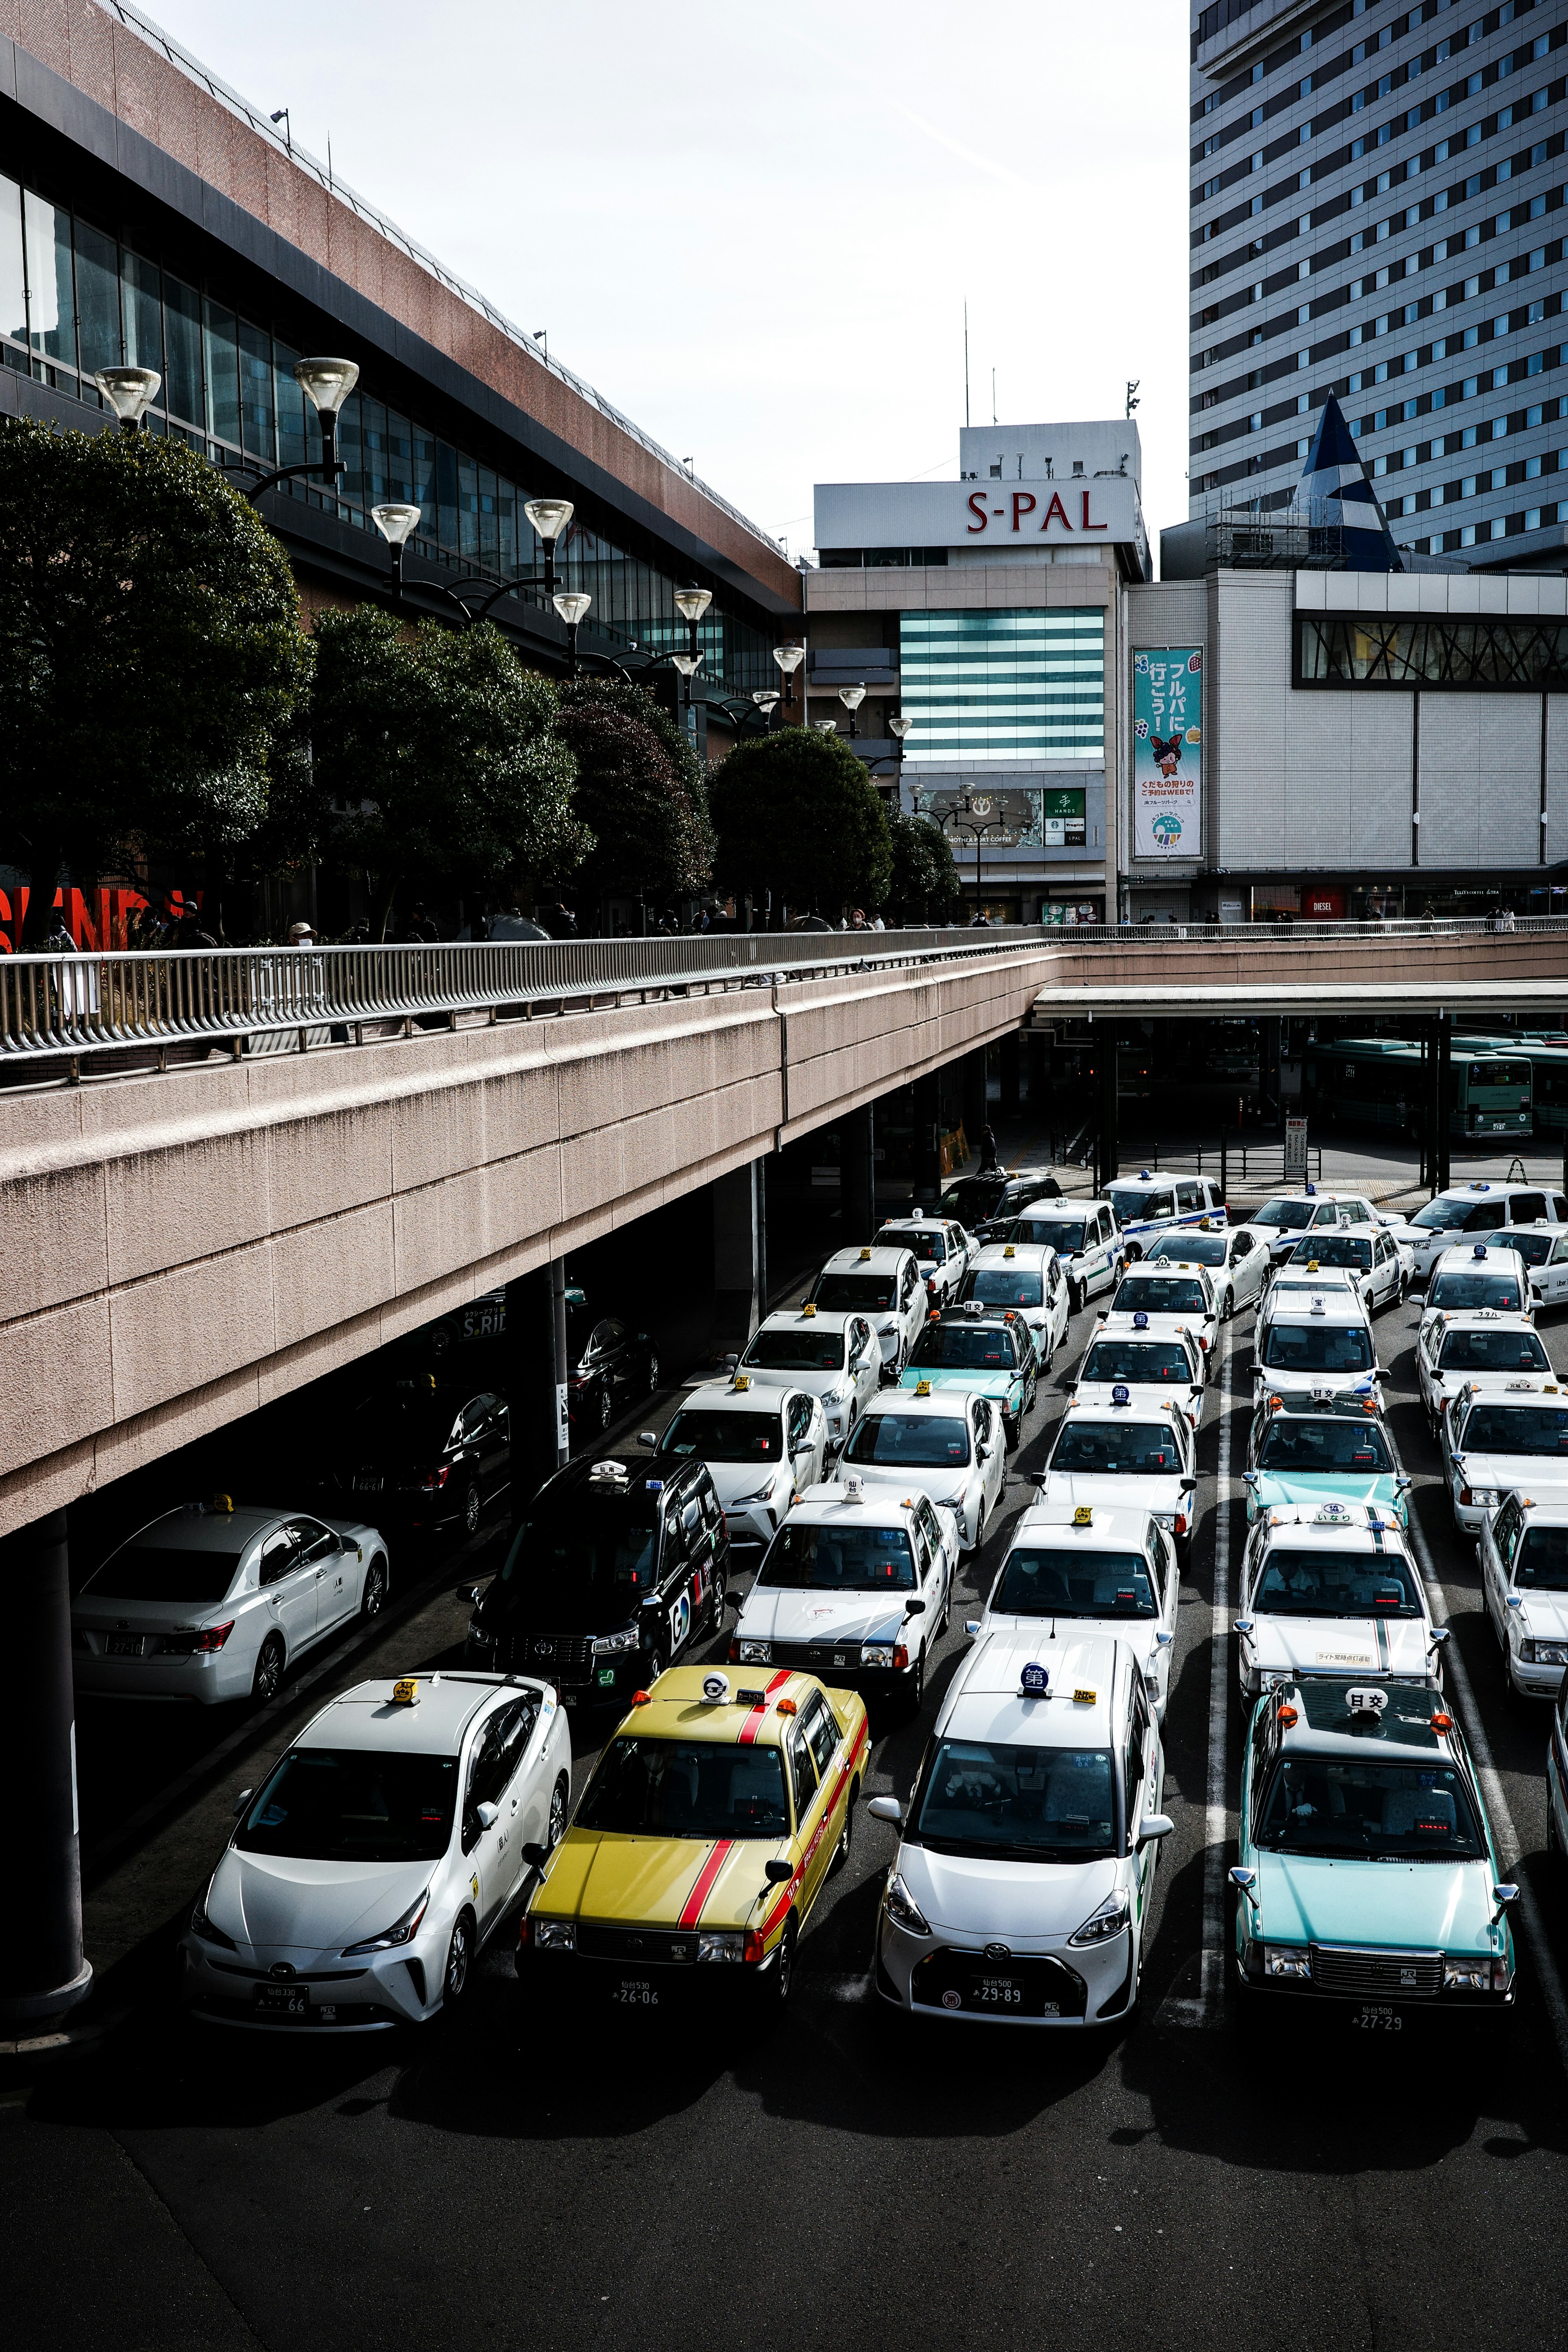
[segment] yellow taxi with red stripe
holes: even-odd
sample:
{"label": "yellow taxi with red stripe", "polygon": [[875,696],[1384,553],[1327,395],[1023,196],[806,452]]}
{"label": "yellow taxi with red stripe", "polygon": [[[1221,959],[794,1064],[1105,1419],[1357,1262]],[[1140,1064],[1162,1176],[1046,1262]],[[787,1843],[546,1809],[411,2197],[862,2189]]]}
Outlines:
{"label": "yellow taxi with red stripe", "polygon": [[860,1697],[796,1671],[710,1671],[686,1666],[667,1671],[641,1694],[605,1748],[565,1834],[549,1856],[529,1850],[542,1874],[520,1927],[517,1976],[527,1993],[544,1999],[576,1996],[606,2011],[661,2009],[690,1991],[744,1985],[777,2007],[788,1999],[799,1938],[827,1876],[847,1859],[869,1748],[866,1710]]}

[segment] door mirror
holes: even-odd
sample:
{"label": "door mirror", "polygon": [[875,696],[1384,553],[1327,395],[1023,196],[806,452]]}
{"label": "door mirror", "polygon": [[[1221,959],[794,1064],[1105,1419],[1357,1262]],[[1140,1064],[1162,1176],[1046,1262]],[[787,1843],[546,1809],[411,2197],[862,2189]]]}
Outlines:
{"label": "door mirror", "polygon": [[645,1431],[638,1433],[637,1443],[650,1449],[657,1449],[658,1440],[656,1433],[650,1431]]}
{"label": "door mirror", "polygon": [[888,1796],[880,1796],[870,1799],[867,1806],[868,1814],[871,1817],[889,1822],[896,1826],[901,1826],[903,1819],[903,1810],[898,1800]]}
{"label": "door mirror", "polygon": [[723,1601],[725,1607],[741,1610],[749,1595],[733,1590],[726,1590]]}
{"label": "door mirror", "polygon": [[234,1818],[238,1818],[244,1813],[255,1792],[253,1788],[247,1788],[240,1791],[235,1801],[232,1810]]}
{"label": "door mirror", "polygon": [[771,1885],[781,1885],[789,1883],[795,1874],[792,1865],[786,1859],[774,1859],[766,1863],[764,1866],[764,1880]]}
{"label": "door mirror", "polygon": [[1142,1816],[1139,1825],[1139,1843],[1158,1840],[1173,1833],[1174,1822],[1168,1816],[1162,1814]]}
{"label": "door mirror", "polygon": [[1157,1646],[1162,1647],[1173,1645],[1174,1637],[1173,1633],[1163,1629],[1156,1631],[1155,1638]]}
{"label": "door mirror", "polygon": [[907,1616],[913,1617],[926,1612],[927,1604],[923,1599],[915,1598],[905,1602],[905,1612]]}
{"label": "door mirror", "polygon": [[542,1870],[548,1859],[549,1849],[542,1843],[531,1842],[522,1845],[520,1855],[526,1865],[536,1870]]}
{"label": "door mirror", "polygon": [[1194,1477],[1190,1476],[1182,1478],[1181,1485],[1181,1490],[1185,1494],[1190,1494],[1195,1491],[1199,1481]]}
{"label": "door mirror", "polygon": [[1447,1643],[1451,1638],[1450,1630],[1446,1627],[1433,1627],[1430,1632],[1430,1646],[1439,1647]]}
{"label": "door mirror", "polygon": [[480,1832],[488,1832],[495,1823],[499,1817],[499,1810],[496,1805],[487,1801],[479,1803],[476,1810],[476,1816]]}
{"label": "door mirror", "polygon": [[990,1444],[985,1442],[981,1442],[976,1447],[976,1457],[979,1462],[985,1463],[991,1458],[993,1450]]}

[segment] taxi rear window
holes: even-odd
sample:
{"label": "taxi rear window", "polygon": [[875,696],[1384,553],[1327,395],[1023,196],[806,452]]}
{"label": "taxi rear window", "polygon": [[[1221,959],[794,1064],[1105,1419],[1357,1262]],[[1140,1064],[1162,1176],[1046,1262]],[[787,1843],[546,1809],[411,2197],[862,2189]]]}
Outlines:
{"label": "taxi rear window", "polygon": [[1148,1560],[1139,1552],[1088,1552],[1081,1548],[1020,1547],[1007,1557],[988,1604],[994,1613],[1034,1616],[1148,1618],[1157,1613]]}
{"label": "taxi rear window", "polygon": [[894,1303],[894,1277],[885,1274],[824,1274],[818,1279],[811,1294],[812,1302],[829,1311],[852,1312],[888,1308]]}
{"label": "taxi rear window", "polygon": [[1429,1307],[1440,1307],[1452,1310],[1470,1310],[1485,1308],[1515,1313],[1521,1310],[1521,1288],[1518,1278],[1509,1274],[1448,1270],[1439,1274],[1430,1286],[1427,1303]]}

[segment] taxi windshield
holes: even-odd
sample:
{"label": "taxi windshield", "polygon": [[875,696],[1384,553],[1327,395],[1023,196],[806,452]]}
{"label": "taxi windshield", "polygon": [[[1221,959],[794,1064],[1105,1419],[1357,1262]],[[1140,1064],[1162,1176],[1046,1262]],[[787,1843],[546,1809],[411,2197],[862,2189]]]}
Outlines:
{"label": "taxi windshield", "polygon": [[1143,1220],[1153,1212],[1171,1214],[1172,1196],[1165,1188],[1142,1188],[1113,1183],[1107,1186],[1105,1197],[1110,1200],[1122,1226]]}
{"label": "taxi windshield", "polygon": [[884,1230],[879,1237],[880,1245],[909,1250],[920,1261],[939,1264],[945,1262],[947,1252],[946,1239],[938,1229],[923,1225]]}
{"label": "taxi windshield", "polygon": [[1121,1474],[1162,1475],[1177,1473],[1183,1468],[1173,1427],[1167,1422],[1135,1421],[1124,1416],[1105,1420],[1091,1420],[1073,1415],[1063,1423],[1048,1464],[1051,1472],[1093,1471]]}
{"label": "taxi windshield", "polygon": [[664,1432],[658,1451],[680,1456],[697,1455],[709,1462],[736,1464],[780,1462],[783,1453],[783,1433],[780,1416],[740,1411],[707,1411],[689,1409],[677,1413]]}
{"label": "taxi windshield", "polygon": [[1422,1614],[1410,1567],[1402,1558],[1356,1549],[1274,1549],[1268,1555],[1252,1596],[1253,1611],[1272,1615],[1416,1617]]}
{"label": "taxi windshield", "polygon": [[1471,1310],[1486,1307],[1507,1312],[1521,1311],[1521,1288],[1517,1277],[1509,1274],[1465,1270],[1440,1272],[1432,1282],[1427,1294],[1427,1306],[1456,1310]]}
{"label": "taxi windshield", "polygon": [[968,1428],[964,1418],[889,1412],[868,1413],[861,1419],[846,1450],[845,1459],[851,1464],[921,1467],[959,1467],[969,1461]]}
{"label": "taxi windshield", "polygon": [[852,1312],[890,1308],[894,1302],[895,1278],[891,1274],[858,1273],[828,1273],[819,1276],[811,1293],[811,1302],[829,1311]]}
{"label": "taxi windshield", "polygon": [[991,1306],[1024,1307],[1041,1306],[1043,1299],[1043,1278],[1037,1271],[1018,1270],[1005,1265],[976,1267],[966,1276],[961,1295],[963,1300],[973,1299]]}
{"label": "taxi windshield", "polygon": [[1254,1225],[1283,1231],[1304,1229],[1310,1223],[1316,1203],[1307,1199],[1283,1199],[1268,1202],[1247,1221]]}
{"label": "taxi windshield", "polygon": [[1483,1403],[1474,1406],[1466,1423],[1461,1442],[1465,1450],[1494,1454],[1568,1456],[1568,1409]]}
{"label": "taxi windshield", "polygon": [[1004,1237],[1007,1241],[1050,1246],[1062,1255],[1071,1255],[1084,1248],[1085,1221],[1025,1215],[1016,1220]]}
{"label": "taxi windshield", "polygon": [[494,1607],[502,1614],[525,1608],[536,1616],[542,1603],[552,1612],[583,1613],[595,1624],[619,1623],[656,1585],[658,1527],[651,1496],[635,1489],[624,1496],[597,1496],[578,1488],[560,1510],[526,1520],[514,1537],[500,1575],[485,1597],[487,1617]]}
{"label": "taxi windshield", "polygon": [[798,1591],[912,1591],[917,1583],[910,1537],[902,1527],[877,1527],[862,1523],[811,1524],[792,1517],[775,1538],[754,1580],[757,1587]]}
{"label": "taxi windshield", "polygon": [[1409,1221],[1411,1226],[1429,1231],[1447,1231],[1465,1225],[1478,1205],[1472,1197],[1440,1196],[1421,1208]]}
{"label": "taxi windshield", "polygon": [[798,1329],[759,1329],[740,1360],[743,1365],[770,1370],[802,1371],[835,1371],[843,1368],[845,1358],[845,1335],[840,1329],[825,1329],[815,1332],[808,1323]]}
{"label": "taxi windshield", "polygon": [[927,1322],[907,1360],[910,1368],[971,1369],[987,1372],[1013,1372],[1018,1362],[1008,1330],[995,1327],[976,1326],[944,1319],[940,1323]]}
{"label": "taxi windshield", "polygon": [[1568,1591],[1568,1527],[1533,1527],[1526,1528],[1515,1565],[1513,1580],[1521,1589],[1547,1591]]}
{"label": "taxi windshield", "polygon": [[233,1842],[239,1850],[275,1856],[332,1862],[396,1863],[436,1860],[450,1842],[458,1781],[456,1758],[373,1749],[334,1750],[310,1748],[293,1750],[280,1760],[247,1811]]}
{"label": "taxi windshield", "polygon": [[1371,1370],[1373,1361],[1371,1335],[1362,1323],[1341,1324],[1326,1321],[1268,1323],[1261,1358],[1265,1366],[1283,1371],[1310,1372],[1348,1372]]}
{"label": "taxi windshield", "polygon": [[1551,1254],[1555,1235],[1552,1231],[1529,1231],[1511,1230],[1498,1234],[1499,1244],[1514,1250],[1528,1267],[1544,1265]]}
{"label": "taxi windshield", "polygon": [[1303,1269],[1313,1260],[1319,1266],[1368,1270],[1372,1263],[1372,1240],[1368,1237],[1340,1232],[1330,1232],[1295,1244],[1287,1260],[1293,1270]]}
{"label": "taxi windshield", "polygon": [[1117,1313],[1140,1310],[1163,1313],[1206,1313],[1207,1306],[1202,1283],[1196,1276],[1154,1273],[1126,1276],[1118,1288],[1112,1306]]}
{"label": "taxi windshield", "polygon": [[594,1773],[576,1816],[575,1827],[612,1833],[697,1839],[780,1838],[790,1832],[780,1749],[775,1747],[624,1736],[612,1739]]}
{"label": "taxi windshield", "polygon": [[1534,1331],[1463,1329],[1448,1331],[1444,1339],[1438,1363],[1441,1370],[1550,1371],[1552,1368],[1542,1340]]}
{"label": "taxi windshield", "polygon": [[1225,1264],[1228,1244],[1224,1234],[1184,1232],[1177,1242],[1162,1242],[1150,1256],[1150,1265],[1154,1265],[1175,1263],[1179,1258],[1207,1266],[1219,1266]]}
{"label": "taxi windshield", "polygon": [[983,1859],[997,1855],[1046,1862],[1102,1858],[1112,1853],[1116,1804],[1112,1759],[1109,1750],[1061,1748],[945,1739],[935,1745],[911,1801],[907,1838],[941,1853]]}
{"label": "taxi windshield", "polygon": [[1276,1414],[1270,1422],[1258,1453],[1257,1468],[1274,1472],[1388,1474],[1395,1467],[1385,1435],[1374,1422],[1322,1419],[1302,1420]]}
{"label": "taxi windshield", "polygon": [[1487,1851],[1463,1778],[1453,1767],[1378,1763],[1374,1749],[1364,1759],[1342,1761],[1309,1756],[1286,1758],[1279,1764],[1258,1812],[1257,1844],[1269,1851],[1418,1860],[1478,1859]]}
{"label": "taxi windshield", "polygon": [[988,1605],[993,1613],[1029,1616],[1151,1618],[1158,1612],[1148,1560],[1139,1552],[1094,1551],[1081,1548],[1018,1548],[1005,1559]]}
{"label": "taxi windshield", "polygon": [[1191,1386],[1194,1377],[1193,1368],[1181,1341],[1175,1339],[1128,1339],[1110,1336],[1096,1339],[1089,1350],[1079,1378],[1085,1382],[1115,1382]]}

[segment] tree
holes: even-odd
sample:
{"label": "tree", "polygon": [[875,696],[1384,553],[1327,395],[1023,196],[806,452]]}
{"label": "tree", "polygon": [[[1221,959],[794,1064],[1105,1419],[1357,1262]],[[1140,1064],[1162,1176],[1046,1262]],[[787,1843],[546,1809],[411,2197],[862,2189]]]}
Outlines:
{"label": "tree", "polygon": [[246,501],[183,442],[142,434],[58,432],[36,421],[0,420],[0,688],[7,735],[6,787],[0,803],[0,848],[31,876],[24,939],[34,946],[52,929],[52,897],[63,866],[86,877],[142,845],[215,849],[247,836],[266,814],[273,736],[286,726],[309,677],[309,649],[300,632],[295,584],[282,547]]}
{"label": "tree", "polygon": [[845,904],[879,905],[886,895],[892,872],[887,814],[863,767],[843,740],[803,728],[784,727],[763,738],[740,743],[710,775],[710,799],[718,837],[718,872],[723,885],[762,901],[770,888],[775,904],[831,913]]}
{"label": "tree", "polygon": [[[641,895],[670,898],[699,892],[711,877],[715,845],[705,774],[689,735],[655,696],[643,688],[618,678],[582,677],[562,682],[558,688],[565,726],[574,711],[617,711],[647,730],[662,751],[669,774],[668,821],[655,819],[650,809],[647,821],[663,843],[660,877],[641,881]],[[604,845],[616,840],[620,821],[612,797],[595,790],[584,767],[582,752],[571,737],[580,762],[579,807]],[[638,887],[638,868],[625,887]]]}
{"label": "tree", "polygon": [[579,891],[597,899],[622,893],[658,902],[700,890],[708,877],[711,864],[708,831],[658,737],[645,720],[603,698],[578,695],[566,704],[556,721],[556,733],[573,754],[578,771],[574,811],[596,840],[576,879]]}
{"label": "tree", "polygon": [[943,919],[961,899],[961,882],[948,837],[940,825],[924,816],[911,816],[892,808],[888,813],[891,851],[891,877],[884,906],[899,922],[921,924]]}
{"label": "tree", "polygon": [[592,845],[592,837],[572,814],[573,756],[552,729],[558,704],[550,684],[524,669],[498,630],[488,625],[456,632],[426,619],[412,635],[378,609],[323,612],[317,619],[311,750],[317,791],[331,800],[331,850],[338,859],[363,866],[372,878],[374,931],[384,939],[397,888],[407,877],[570,870]]}

